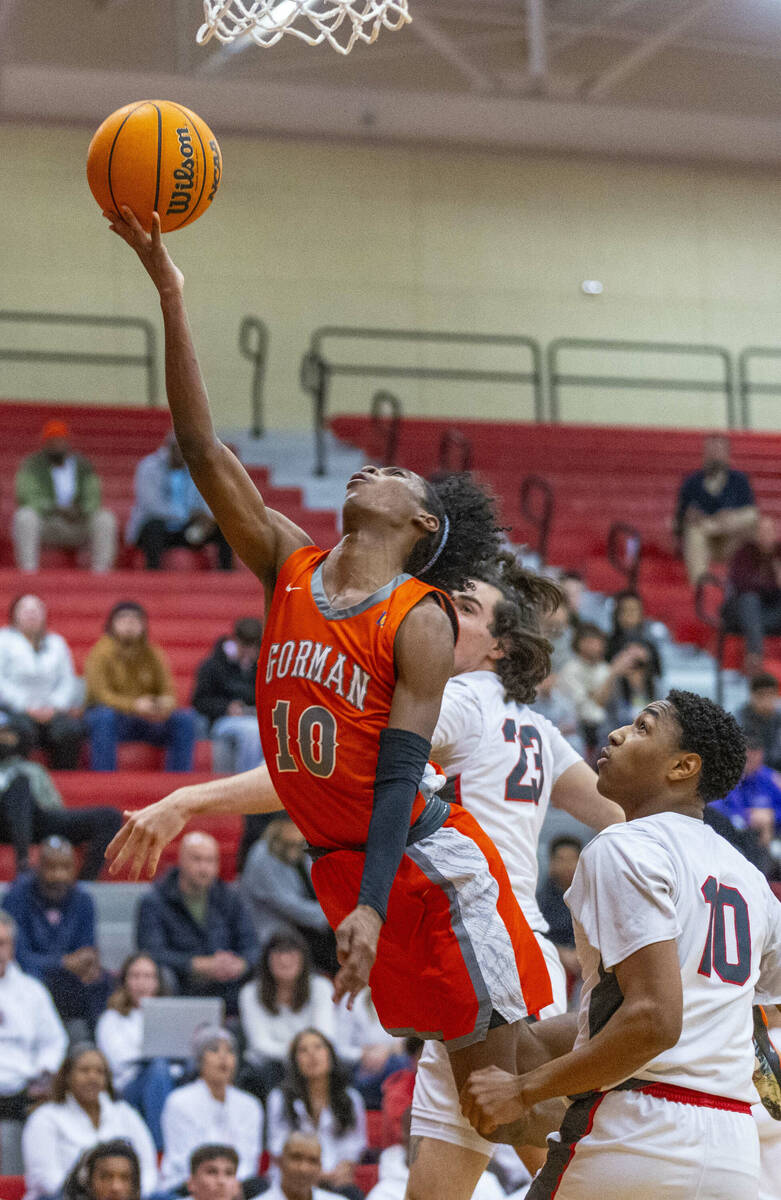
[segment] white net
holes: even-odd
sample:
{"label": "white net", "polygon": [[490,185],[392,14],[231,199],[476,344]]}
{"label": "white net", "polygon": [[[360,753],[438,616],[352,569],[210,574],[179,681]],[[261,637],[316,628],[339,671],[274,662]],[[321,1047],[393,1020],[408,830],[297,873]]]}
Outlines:
{"label": "white net", "polygon": [[224,44],[234,42],[238,39],[250,38],[263,47],[272,46],[286,35],[294,36],[310,45],[316,45],[326,42],[341,54],[348,55],[358,40],[371,45],[377,38],[382,28],[397,30],[410,21],[407,0],[203,0],[205,21],[198,31],[197,40],[202,45],[214,37]]}

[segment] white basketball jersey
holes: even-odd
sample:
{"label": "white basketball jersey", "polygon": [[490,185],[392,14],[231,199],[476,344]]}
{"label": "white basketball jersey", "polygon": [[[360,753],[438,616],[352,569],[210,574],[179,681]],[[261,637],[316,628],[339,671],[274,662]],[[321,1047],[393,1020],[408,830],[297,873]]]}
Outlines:
{"label": "white basketball jersey", "polygon": [[431,757],[456,784],[456,798],[475,818],[496,845],[521,908],[532,929],[545,933],[548,928],[536,903],[538,839],[555,782],[571,766],[582,759],[553,724],[527,706],[506,699],[499,675],[490,671],[474,671],[453,677],[446,685],[439,719],[432,741]]}
{"label": "white basketball jersey", "polygon": [[579,1013],[577,1046],[597,1034],[623,1000],[613,968],[639,949],[661,941],[676,940],[683,992],[683,1026],[678,1043],[652,1060],[634,1076],[752,1103],[758,1100],[753,1083],[752,1004],[781,1002],[781,906],[761,873],[719,835],[699,820],[676,813],[663,813],[607,827],[586,846],[565,899],[572,911],[577,951],[583,967],[584,982]]}

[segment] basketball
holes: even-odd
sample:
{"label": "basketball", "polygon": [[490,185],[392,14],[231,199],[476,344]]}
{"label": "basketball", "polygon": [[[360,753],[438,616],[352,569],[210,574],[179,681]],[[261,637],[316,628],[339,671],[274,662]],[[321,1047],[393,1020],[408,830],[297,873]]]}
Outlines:
{"label": "basketball", "polygon": [[93,195],[103,211],[117,212],[125,205],[130,207],[145,230],[150,231],[153,211],[159,211],[162,231],[168,232],[184,227],[199,217],[208,209],[219,187],[222,173],[222,157],[216,138],[203,120],[182,105],[168,101],[149,100],[129,104],[113,112],[98,128],[90,143],[87,159],[87,179]]}

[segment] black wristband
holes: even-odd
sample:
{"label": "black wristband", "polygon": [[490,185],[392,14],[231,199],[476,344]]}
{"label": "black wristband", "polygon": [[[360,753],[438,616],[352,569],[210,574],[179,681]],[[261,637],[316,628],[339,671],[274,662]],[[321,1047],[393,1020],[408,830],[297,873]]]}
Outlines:
{"label": "black wristband", "polygon": [[406,846],[413,806],[431,748],[430,742],[412,731],[387,727],[380,733],[380,745],[375,776],[373,807],[366,845],[365,861],[358,903],[370,906],[385,920],[389,894]]}

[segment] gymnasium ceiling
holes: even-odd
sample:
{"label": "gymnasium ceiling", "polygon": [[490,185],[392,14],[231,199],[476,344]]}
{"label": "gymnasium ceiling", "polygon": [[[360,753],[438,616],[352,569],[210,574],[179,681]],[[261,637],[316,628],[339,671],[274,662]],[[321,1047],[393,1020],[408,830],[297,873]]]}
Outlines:
{"label": "gymnasium ceiling", "polygon": [[251,44],[232,51],[214,42],[203,48],[194,43],[203,8],[197,0],[0,0],[0,120],[60,120],[92,126],[123,102],[153,96],[178,99],[203,113],[215,129],[255,132],[606,153],[638,157],[715,160],[775,164],[781,162],[781,0],[409,0],[414,23],[398,33],[383,32],[375,47],[358,46],[349,58],[287,38],[268,51]]}

